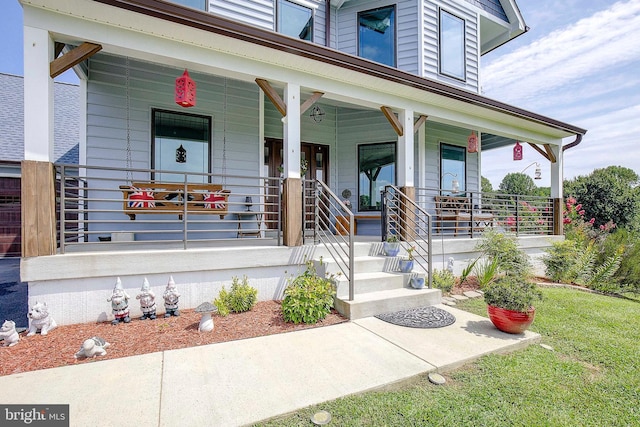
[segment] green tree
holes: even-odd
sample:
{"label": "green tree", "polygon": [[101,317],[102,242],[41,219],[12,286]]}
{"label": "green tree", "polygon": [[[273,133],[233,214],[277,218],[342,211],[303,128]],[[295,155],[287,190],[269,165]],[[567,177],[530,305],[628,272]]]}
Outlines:
{"label": "green tree", "polygon": [[522,173],[509,173],[504,177],[499,186],[499,191],[504,194],[525,195],[537,195],[537,188],[533,180],[529,175]]}
{"label": "green tree", "polygon": [[639,176],[633,170],[618,166],[608,166],[610,167],[595,170],[589,175],[575,178],[566,182],[564,186],[566,195],[575,197],[582,206],[585,218],[595,218],[595,226],[603,225],[612,220],[618,227],[637,228],[637,212],[640,207],[640,194],[638,188]]}
{"label": "green tree", "polygon": [[483,176],[481,176],[481,192],[484,193],[490,193],[494,192],[492,185],[489,179]]}

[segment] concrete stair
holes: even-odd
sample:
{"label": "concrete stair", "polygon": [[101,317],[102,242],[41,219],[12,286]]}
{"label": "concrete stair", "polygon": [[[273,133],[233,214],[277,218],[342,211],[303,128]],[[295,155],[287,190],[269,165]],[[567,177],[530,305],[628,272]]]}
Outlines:
{"label": "concrete stair", "polygon": [[425,277],[425,273],[416,272],[408,273],[399,273],[398,262],[400,257],[389,257],[382,255],[382,243],[360,243],[354,246],[354,300],[348,301],[349,293],[348,279],[344,276],[335,260],[323,249],[318,248],[314,256],[314,263],[318,274],[322,276],[333,275],[337,285],[337,295],[334,302],[334,306],[338,312],[352,320],[379,314],[432,305],[441,303],[441,291],[437,289],[414,289],[410,283],[410,278],[416,276]]}

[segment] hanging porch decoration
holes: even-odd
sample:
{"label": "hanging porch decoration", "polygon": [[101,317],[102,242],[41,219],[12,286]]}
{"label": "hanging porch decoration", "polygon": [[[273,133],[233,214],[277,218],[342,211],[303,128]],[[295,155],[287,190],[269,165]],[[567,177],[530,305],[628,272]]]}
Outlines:
{"label": "hanging porch decoration", "polygon": [[517,140],[513,150],[513,160],[522,160],[523,158],[523,148]]}
{"label": "hanging porch decoration", "polygon": [[191,79],[187,70],[185,69],[184,74],[176,79],[175,88],[175,102],[179,105],[186,108],[196,106],[196,83]]}
{"label": "hanging porch decoration", "polygon": [[478,138],[475,133],[476,132],[472,131],[467,140],[467,151],[470,153],[476,153],[478,150]]}

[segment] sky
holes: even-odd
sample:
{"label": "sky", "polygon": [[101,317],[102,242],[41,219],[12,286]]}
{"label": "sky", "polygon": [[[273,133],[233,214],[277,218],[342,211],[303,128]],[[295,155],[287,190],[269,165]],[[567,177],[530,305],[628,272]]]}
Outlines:
{"label": "sky", "polygon": [[[604,0],[521,0],[517,2],[529,31],[483,57],[481,61],[482,95],[583,128],[588,130],[581,144],[565,152],[564,179],[587,175],[595,169],[615,165],[629,168],[640,174],[640,140],[640,21],[640,0],[626,0],[615,2]],[[535,166],[527,167],[534,162],[540,162],[543,177],[535,183],[541,186],[550,186],[550,163],[528,145],[524,145],[524,158],[520,161],[512,161],[512,147],[488,151],[482,155],[482,175],[488,178],[496,190],[505,174],[523,171],[533,177]],[[0,43],[0,72],[23,76],[22,49],[22,10],[17,0],[4,0],[0,26],[5,43]],[[77,82],[72,69],[55,79],[59,81]],[[570,143],[575,138],[567,138],[564,143]]]}

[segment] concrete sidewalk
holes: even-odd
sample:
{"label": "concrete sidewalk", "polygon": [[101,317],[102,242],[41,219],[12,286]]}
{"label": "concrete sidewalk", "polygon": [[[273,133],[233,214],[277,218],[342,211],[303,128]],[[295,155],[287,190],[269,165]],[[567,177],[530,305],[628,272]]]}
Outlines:
{"label": "concrete sidewalk", "polygon": [[444,372],[486,354],[513,350],[540,340],[540,335],[530,332],[520,335],[510,335],[496,330],[488,319],[439,304],[457,318],[452,326],[435,329],[418,329],[396,326],[372,317],[337,325],[289,333],[77,365],[0,377],[1,404],[70,404],[71,426],[238,426],[252,423],[344,396],[380,387],[433,371]]}

